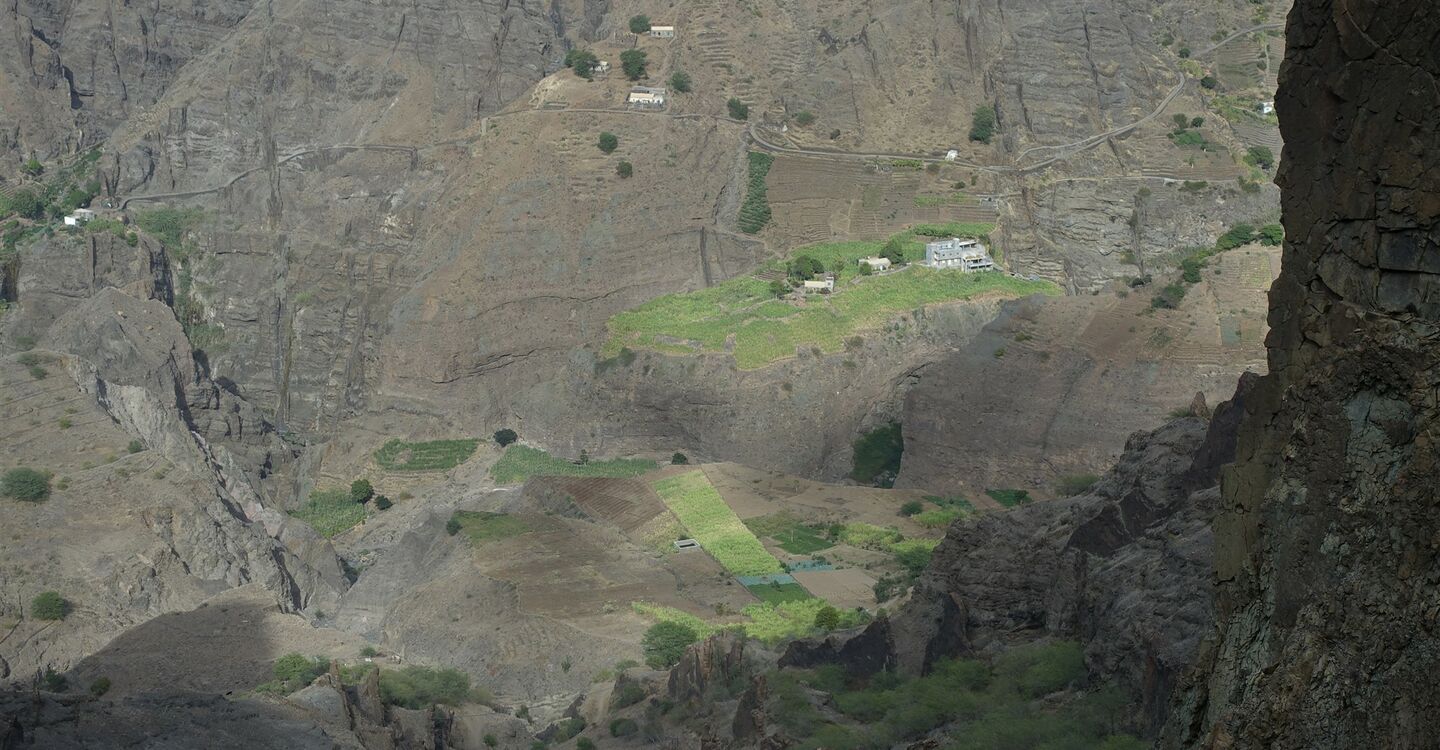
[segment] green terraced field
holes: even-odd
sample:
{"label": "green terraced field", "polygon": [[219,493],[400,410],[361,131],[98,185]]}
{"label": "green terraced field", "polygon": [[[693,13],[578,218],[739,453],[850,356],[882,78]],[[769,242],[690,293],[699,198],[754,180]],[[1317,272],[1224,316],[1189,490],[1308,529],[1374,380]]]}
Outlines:
{"label": "green terraced field", "polygon": [[327,538],[331,538],[361,523],[366,517],[365,506],[350,499],[348,491],[339,488],[335,489],[313,491],[309,496],[305,505],[289,514],[312,526],[318,533]]}
{"label": "green terraced field", "polygon": [[702,547],[734,575],[763,575],[783,572],[783,568],[728,506],[701,471],[696,470],[654,482],[653,487],[664,502]]}
{"label": "green terraced field", "polygon": [[[1035,293],[1060,294],[1059,288],[1049,282],[1018,279],[999,272],[971,273],[914,266],[883,275],[861,276],[857,259],[879,253],[884,244],[877,241],[815,244],[798,250],[791,256],[811,256],[827,268],[841,267],[835,294],[810,297],[802,306],[775,299],[766,281],[751,277],[738,278],[704,290],[663,296],[612,317],[607,324],[610,335],[602,353],[606,357],[616,357],[625,349],[645,348],[670,354],[726,351],[733,336],[733,356],[740,369],[756,369],[795,355],[797,349],[819,349],[827,354],[842,351],[846,339],[860,331],[876,328],[900,313],[931,304],[966,300],[984,296],[1020,297]],[[899,236],[907,260],[923,257],[923,244],[914,233],[918,230],[969,235],[994,228],[990,225],[945,225],[913,229]],[[761,272],[783,271],[784,261],[771,261]]]}
{"label": "green terraced field", "polygon": [[407,442],[391,438],[373,455],[381,467],[390,471],[421,471],[448,470],[469,459],[474,453],[479,443],[479,439],[441,440],[421,442]]}
{"label": "green terraced field", "polygon": [[825,538],[821,532],[784,513],[770,515],[746,520],[745,525],[755,534],[773,539],[787,552],[798,555],[807,555],[832,547],[833,542]]}
{"label": "green terraced field", "polygon": [[648,459],[619,459],[590,461],[582,465],[552,456],[548,452],[526,446],[512,445],[490,470],[492,477],[497,483],[506,484],[520,483],[533,476],[611,477],[616,478],[634,477],[657,468],[657,463]]}

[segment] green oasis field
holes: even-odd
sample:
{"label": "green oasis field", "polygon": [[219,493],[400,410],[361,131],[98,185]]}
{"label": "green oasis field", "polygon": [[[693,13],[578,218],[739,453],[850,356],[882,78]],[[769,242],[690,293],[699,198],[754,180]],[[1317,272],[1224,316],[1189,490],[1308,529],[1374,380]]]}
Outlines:
{"label": "green oasis field", "polygon": [[[818,349],[828,354],[842,351],[846,340],[858,332],[879,327],[899,313],[927,305],[990,296],[1019,297],[1037,293],[1056,295],[1062,291],[1050,282],[1019,279],[1000,272],[970,273],[913,266],[881,275],[861,275],[858,258],[879,254],[889,241],[899,242],[907,262],[923,258],[925,236],[973,236],[986,234],[994,227],[984,223],[915,227],[884,242],[825,243],[798,248],[790,257],[810,256],[829,269],[839,269],[835,294],[810,297],[802,305],[775,298],[769,282],[755,277],[738,278],[700,291],[667,295],[612,317],[607,324],[610,334],[602,354],[617,357],[623,349],[650,349],[672,354],[731,351],[740,369],[756,369],[795,355],[797,349]],[[765,275],[783,274],[789,259],[769,261],[758,273]]]}

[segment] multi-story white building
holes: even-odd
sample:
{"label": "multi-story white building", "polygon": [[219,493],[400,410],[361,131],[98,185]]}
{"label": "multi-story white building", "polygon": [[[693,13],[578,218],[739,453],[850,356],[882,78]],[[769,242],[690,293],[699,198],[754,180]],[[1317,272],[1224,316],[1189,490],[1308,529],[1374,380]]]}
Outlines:
{"label": "multi-story white building", "polygon": [[924,265],[934,268],[957,268],[967,272],[990,270],[994,269],[994,263],[979,240],[954,237],[949,239],[936,241],[927,243]]}

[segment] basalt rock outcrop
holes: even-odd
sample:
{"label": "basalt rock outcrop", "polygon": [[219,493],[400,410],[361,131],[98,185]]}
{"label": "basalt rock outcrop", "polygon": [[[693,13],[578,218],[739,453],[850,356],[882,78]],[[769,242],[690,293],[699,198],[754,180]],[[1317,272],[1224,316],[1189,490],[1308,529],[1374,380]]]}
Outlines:
{"label": "basalt rock outcrop", "polygon": [[1247,406],[1235,464],[1225,472],[1215,534],[1216,631],[1182,690],[1165,738],[1167,748],[1432,748],[1440,731],[1440,517],[1437,502],[1440,354],[1440,179],[1433,162],[1440,147],[1440,61],[1433,55],[1440,19],[1424,0],[1297,0],[1289,25],[1289,48],[1277,101],[1287,148],[1280,178],[1287,235],[1283,272],[1271,295],[1270,371]]}

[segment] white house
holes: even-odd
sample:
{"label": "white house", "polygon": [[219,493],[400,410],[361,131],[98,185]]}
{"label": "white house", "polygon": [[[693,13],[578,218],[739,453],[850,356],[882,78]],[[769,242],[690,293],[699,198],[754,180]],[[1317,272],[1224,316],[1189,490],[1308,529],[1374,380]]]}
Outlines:
{"label": "white house", "polygon": [[667,91],[663,88],[641,87],[637,86],[630,90],[626,103],[641,108],[661,108],[665,106]]}
{"label": "white house", "polygon": [[954,149],[949,149],[946,153],[944,157],[945,161],[950,162],[956,161],[958,157],[958,150]]}
{"label": "white house", "polygon": [[1259,105],[1259,109],[1263,115],[1269,115],[1275,112],[1274,101],[1262,101]]}
{"label": "white house", "polygon": [[802,289],[803,293],[808,294],[813,294],[817,293],[828,294],[834,292],[834,278],[827,275],[824,279],[816,280],[807,280],[803,282]]}
{"label": "white house", "polygon": [[648,36],[659,38],[673,38],[676,32],[674,26],[652,26],[648,32]]}
{"label": "white house", "polygon": [[72,214],[68,215],[63,218],[64,224],[68,226],[76,226],[94,219],[96,216],[96,212],[87,208],[77,208]]}
{"label": "white house", "polygon": [[889,269],[893,265],[887,257],[865,257],[858,260],[860,264],[868,267],[874,271],[884,271]]}
{"label": "white house", "polygon": [[604,74],[608,74],[610,70],[610,63],[605,60],[599,60],[593,69],[593,73]]}
{"label": "white house", "polygon": [[926,243],[926,255],[924,265],[934,268],[958,268],[967,272],[990,270],[994,268],[994,263],[978,240],[953,237],[949,239]]}

